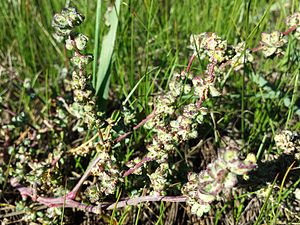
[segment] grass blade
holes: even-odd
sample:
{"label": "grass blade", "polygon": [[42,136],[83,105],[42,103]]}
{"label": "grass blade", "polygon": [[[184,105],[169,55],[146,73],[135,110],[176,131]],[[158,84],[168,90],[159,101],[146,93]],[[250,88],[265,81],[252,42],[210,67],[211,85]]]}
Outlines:
{"label": "grass blade", "polygon": [[101,51],[99,61],[100,59],[100,64],[98,68],[96,80],[96,95],[97,95],[102,99],[107,99],[108,95],[108,90],[110,78],[110,74],[108,72],[109,67],[114,47],[116,36],[118,24],[118,16],[120,9],[121,0],[116,0],[115,3],[114,7],[108,15],[107,21],[110,25],[109,31],[108,32],[103,38]]}
{"label": "grass blade", "polygon": [[99,44],[100,40],[99,38],[100,34],[100,30],[101,14],[101,0],[98,0],[97,3],[96,16],[95,31],[95,35],[94,52],[93,54],[95,59],[93,62],[93,85],[95,88],[96,83],[96,79],[97,63],[98,56]]}

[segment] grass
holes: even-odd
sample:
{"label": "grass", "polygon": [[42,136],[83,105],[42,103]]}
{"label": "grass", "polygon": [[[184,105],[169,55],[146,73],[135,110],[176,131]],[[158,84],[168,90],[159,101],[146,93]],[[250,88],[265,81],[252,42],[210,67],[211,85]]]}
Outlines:
{"label": "grass", "polygon": [[[185,68],[192,53],[188,48],[190,34],[205,32],[215,32],[233,45],[244,39],[250,49],[258,46],[261,33],[276,30],[285,30],[284,21],[286,17],[299,9],[299,1],[290,1],[288,7],[286,1],[230,0],[185,1],[173,0],[158,1],[150,0],[121,1],[116,38],[111,60],[107,65],[110,77],[109,90],[106,94],[110,104],[100,106],[109,114],[114,110],[123,110],[123,103],[132,110],[136,110],[141,119],[152,112],[149,103],[154,96],[166,90],[171,74],[175,71],[179,72]],[[299,43],[291,38],[286,52],[282,57],[255,62],[255,68],[249,66],[240,72],[231,71],[222,88],[225,95],[207,102],[210,113],[207,117],[203,137],[215,139],[212,145],[217,146],[220,139],[226,136],[242,140],[242,153],[255,152],[261,159],[270,154],[280,154],[274,148],[273,137],[278,130],[283,129],[300,130],[299,113]],[[52,36],[51,20],[55,12],[59,12],[65,6],[65,1],[43,1],[25,0],[23,1],[4,1],[0,10],[0,26],[2,30],[0,37],[0,94],[3,98],[3,107],[16,114],[23,111],[30,117],[27,125],[38,129],[45,121],[52,121],[53,104],[62,104],[51,101],[56,97],[64,95],[65,91],[60,88],[63,81],[63,68],[69,65],[62,44],[57,43]],[[130,210],[114,211],[106,222],[114,225],[116,220],[121,224],[140,224],[152,219],[152,224],[164,224],[168,221],[179,224],[181,220],[190,225],[195,221],[183,204],[174,206],[166,203],[158,203],[151,206],[144,205]],[[287,219],[281,210],[283,206],[289,210],[290,206],[281,204],[289,201],[293,190],[299,186],[299,178],[294,174],[289,177],[263,183],[262,186],[272,186],[265,203],[257,201],[261,211],[256,218],[255,224],[270,224]],[[103,19],[107,5],[104,1],[79,1],[75,6],[86,16],[85,21],[79,30],[87,35],[90,39],[87,52],[92,52],[99,57],[101,49],[108,46],[101,46],[104,36],[108,30]],[[241,194],[233,204],[232,200],[213,207],[215,217],[210,224],[237,224],[249,202],[247,196]],[[144,149],[144,144],[140,141],[151,135],[142,129],[133,134],[126,145],[124,159],[131,159]],[[66,150],[83,141],[83,137],[73,132],[60,134],[59,141],[48,140],[45,150],[53,149],[59,142]],[[0,203],[10,203],[19,197],[11,194],[12,190],[6,180],[0,194]],[[86,160],[76,157],[76,162],[67,160],[79,175],[87,165]],[[3,174],[8,174],[8,161],[2,162],[6,141],[0,141],[0,164],[3,169]],[[29,79],[32,88],[38,100],[32,101],[23,85],[24,79]],[[96,61],[87,69],[95,77],[104,62],[102,57],[98,66]],[[193,64],[192,71],[196,74],[201,74],[205,68],[204,63],[198,60]],[[199,159],[201,149],[191,154],[189,165],[197,167],[193,159]],[[16,130],[20,137],[10,134],[13,142],[17,141],[26,131]],[[11,116],[6,114],[0,120],[0,124],[6,124]],[[278,174],[292,173],[286,165]],[[235,212],[231,223],[227,212]],[[67,130],[77,123],[73,118]],[[172,217],[172,210],[176,211],[179,215]],[[88,218],[83,213],[78,216]],[[296,217],[292,222],[300,222]],[[1,137],[5,136],[2,128]],[[132,188],[130,181],[127,187]]]}

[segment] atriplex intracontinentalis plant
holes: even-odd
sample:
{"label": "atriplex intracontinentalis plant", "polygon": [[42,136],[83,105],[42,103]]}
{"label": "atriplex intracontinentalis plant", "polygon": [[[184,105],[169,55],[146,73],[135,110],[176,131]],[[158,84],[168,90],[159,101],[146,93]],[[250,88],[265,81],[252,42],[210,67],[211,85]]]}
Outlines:
{"label": "atriplex intracontinentalis plant", "polygon": [[[191,46],[193,53],[186,70],[179,73],[174,73],[169,84],[169,90],[153,100],[153,112],[131,130],[135,130],[143,126],[152,131],[152,137],[147,146],[148,154],[124,173],[121,172],[113,151],[114,147],[132,133],[131,131],[114,138],[113,127],[119,122],[113,118],[104,119],[103,114],[98,112],[90,75],[86,72],[86,67],[93,57],[82,53],[88,42],[86,35],[74,33],[73,29],[82,23],[84,17],[74,8],[70,7],[55,15],[53,22],[57,39],[65,42],[66,49],[73,51],[74,55],[71,60],[75,68],[72,75],[72,87],[74,95],[74,104],[65,107],[79,119],[86,123],[90,130],[96,130],[97,134],[91,140],[70,151],[76,155],[83,155],[90,154],[91,149],[95,149],[97,153],[85,172],[75,186],[68,194],[55,198],[42,197],[37,193],[36,188],[22,186],[17,177],[11,178],[11,185],[19,190],[22,196],[29,196],[33,200],[50,207],[72,207],[95,213],[100,213],[101,209],[112,209],[129,205],[135,205],[144,201],[161,201],[186,202],[192,206],[192,212],[200,216],[210,210],[210,205],[222,191],[229,191],[237,183],[237,175],[244,175],[256,167],[256,160],[254,154],[249,154],[245,160],[239,160],[237,149],[226,149],[221,151],[217,159],[208,165],[206,169],[197,174],[192,172],[188,176],[188,182],[182,186],[182,196],[165,196],[165,190],[173,169],[169,161],[170,156],[177,150],[179,145],[199,136],[197,130],[207,112],[207,108],[203,107],[203,102],[209,98],[220,95],[215,85],[229,69],[238,70],[254,60],[250,50],[246,48],[246,43],[241,43],[235,46],[230,46],[214,33],[206,33],[191,36]],[[135,172],[148,161],[156,161],[159,165],[154,173],[148,175],[152,184],[148,187],[153,191],[149,196],[126,198],[116,203],[106,203],[98,202],[101,198],[114,193],[118,186],[123,182],[123,178]],[[294,36],[299,39],[300,27],[300,14],[296,13],[286,21],[289,28],[286,32],[274,32],[270,34],[262,34],[262,40],[260,46],[251,52],[254,52],[261,50],[266,57],[283,54],[287,39],[287,35],[293,32]],[[75,200],[80,188],[90,174],[94,175],[97,184],[88,186],[87,193],[91,202],[97,202],[96,206],[82,203]],[[208,62],[206,72],[200,76],[194,76],[190,70],[192,62],[197,57]],[[182,99],[186,99],[182,104]]]}

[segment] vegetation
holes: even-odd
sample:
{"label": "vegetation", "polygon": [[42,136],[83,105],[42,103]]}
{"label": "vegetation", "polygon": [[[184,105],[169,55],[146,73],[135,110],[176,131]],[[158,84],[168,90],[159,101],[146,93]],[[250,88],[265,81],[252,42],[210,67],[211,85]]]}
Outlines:
{"label": "vegetation", "polygon": [[2,4],[0,23],[4,30],[0,40],[1,71],[0,88],[0,219],[3,224],[178,224],[283,224],[300,222],[299,169],[300,158],[299,87],[300,7],[297,1],[184,1],[171,0],[161,1],[51,1],[10,0]]}

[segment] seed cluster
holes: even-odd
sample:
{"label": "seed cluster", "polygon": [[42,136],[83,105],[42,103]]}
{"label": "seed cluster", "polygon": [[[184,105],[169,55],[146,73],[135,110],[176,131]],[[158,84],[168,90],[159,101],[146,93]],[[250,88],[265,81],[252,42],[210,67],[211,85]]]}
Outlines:
{"label": "seed cluster", "polygon": [[290,131],[288,130],[284,130],[277,134],[276,134],[274,138],[275,142],[277,148],[283,150],[283,153],[288,154],[294,154],[297,159],[300,159],[300,137],[299,133]]}
{"label": "seed cluster", "polygon": [[237,150],[227,149],[222,151],[216,160],[208,165],[206,169],[197,174],[193,172],[188,175],[188,182],[184,185],[182,189],[182,193],[188,197],[188,203],[191,207],[192,213],[200,217],[205,213],[209,211],[211,207],[210,205],[219,195],[222,192],[230,191],[234,187],[237,182],[237,175],[244,175],[248,172],[256,167],[256,160],[253,154],[248,155],[245,160],[240,160],[238,156]]}
{"label": "seed cluster", "polygon": [[[197,138],[198,134],[197,130],[198,124],[203,122],[204,115],[207,115],[207,109],[201,106],[201,102],[207,97],[213,87],[214,79],[203,79],[199,77],[193,77],[184,72],[180,74],[176,73],[175,72],[169,84],[169,91],[163,95],[158,96],[155,102],[155,107],[156,116],[150,120],[145,124],[145,128],[151,129],[154,134],[152,141],[147,146],[148,156],[156,159],[161,164],[154,173],[150,175],[150,178],[154,192],[161,195],[163,190],[167,182],[167,176],[169,168],[168,162],[168,155],[176,150],[178,145],[191,139]],[[177,106],[183,94],[198,99],[198,101],[189,103],[178,108]],[[199,82],[203,84],[206,83],[202,87]]]}
{"label": "seed cluster", "polygon": [[270,57],[270,56],[283,54],[284,50],[283,48],[286,44],[287,43],[287,39],[281,32],[277,31],[273,31],[273,32],[269,34],[267,33],[262,33],[261,38],[262,53],[263,53],[265,57]]}
{"label": "seed cluster", "polygon": [[[236,72],[242,68],[243,68],[244,64],[253,62],[253,57],[250,52],[250,50],[246,48],[245,42],[241,42],[236,45],[232,46],[228,45],[226,40],[223,40],[218,36],[214,33],[209,33],[205,32],[197,35],[191,35],[190,38],[191,45],[190,46],[191,49],[194,50],[194,54],[198,56],[202,60],[208,58],[210,62],[214,62],[217,64],[221,65],[221,63],[226,63],[226,65],[230,65]],[[217,68],[216,71],[222,74],[224,68]]]}
{"label": "seed cluster", "polygon": [[86,72],[86,68],[87,64],[93,60],[93,56],[89,54],[84,54],[80,52],[86,49],[88,39],[84,34],[78,33],[72,31],[83,22],[84,18],[74,7],[70,7],[65,9],[61,13],[55,14],[53,19],[52,24],[55,30],[55,36],[57,40],[61,41],[65,40],[65,48],[75,53],[71,59],[72,64],[80,70],[78,71],[73,71],[72,76],[72,82],[71,82],[74,95],[75,102],[72,104],[71,109],[72,113],[77,117],[83,120],[91,130],[94,126],[99,130],[103,124],[101,117],[101,114],[97,112],[94,97],[94,90],[92,86],[91,79],[91,75]]}
{"label": "seed cluster", "polygon": [[[122,180],[121,177],[119,168],[115,165],[117,165],[116,158],[112,155],[109,154],[109,148],[105,148],[104,149],[102,145],[97,145],[96,148],[97,152],[100,154],[100,158],[101,158],[95,167],[91,170],[91,174],[95,177],[97,181],[96,184],[91,185],[87,190],[90,199],[95,199],[92,201],[96,201],[96,199],[101,199],[101,197],[109,195],[114,193],[116,189],[116,184],[117,186],[118,182]],[[91,192],[96,190],[98,191],[93,193],[94,192]]]}
{"label": "seed cluster", "polygon": [[297,12],[292,15],[288,17],[287,17],[286,21],[286,25],[289,27],[293,27],[296,26],[295,32],[294,33],[294,37],[298,40],[300,40],[300,12]]}

